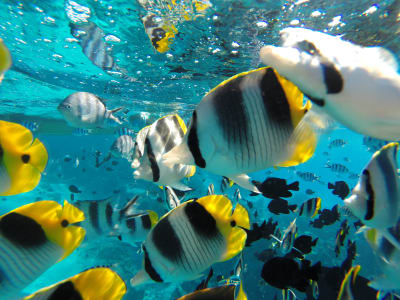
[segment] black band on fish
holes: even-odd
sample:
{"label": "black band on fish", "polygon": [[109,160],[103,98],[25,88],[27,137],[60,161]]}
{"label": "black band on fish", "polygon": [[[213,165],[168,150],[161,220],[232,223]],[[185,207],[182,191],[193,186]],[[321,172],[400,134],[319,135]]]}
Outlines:
{"label": "black band on fish", "polygon": [[136,219],[134,218],[130,218],[126,220],[126,224],[127,228],[128,228],[133,232],[137,231],[136,230]]}
{"label": "black band on fish", "polygon": [[183,248],[182,247],[181,242],[175,232],[169,220],[169,216],[168,216],[161,219],[158,223],[153,229],[152,234],[152,240],[154,244],[160,253],[166,258],[174,262],[178,260],[181,256],[183,252]]}
{"label": "black band on fish", "polygon": [[325,104],[325,100],[313,97],[309,95],[305,94],[307,97],[308,98],[315,104],[321,107],[323,107]]}
{"label": "black band on fish", "polygon": [[151,144],[148,138],[146,136],[145,142],[145,146],[147,150],[147,153],[149,160],[152,172],[153,180],[153,182],[158,182],[160,178],[160,170],[157,163]]}
{"label": "black band on fish", "polygon": [[1,160],[4,154],[4,151],[2,147],[1,146],[0,144],[0,158]]}
{"label": "black band on fish", "polygon": [[152,265],[148,255],[148,253],[146,248],[143,244],[144,260],[144,266],[145,270],[152,280],[156,281],[157,282],[163,282],[162,278],[160,276],[156,271]]}
{"label": "black band on fish", "polygon": [[202,205],[194,201],[187,204],[184,209],[186,215],[191,225],[197,234],[204,237],[211,238],[218,236],[219,232],[217,228],[215,219],[213,217]]}
{"label": "black band on fish", "polygon": [[92,226],[98,234],[101,234],[102,232],[99,226],[98,209],[98,203],[95,201],[91,201],[91,202],[89,205],[89,216],[90,222]]}
{"label": "black band on fish", "polygon": [[200,150],[198,137],[197,132],[197,114],[195,110],[193,113],[191,127],[189,131],[188,138],[188,146],[191,153],[194,158],[195,162],[195,164],[201,168],[205,168],[206,166],[206,162],[203,157]]}
{"label": "black band on fish", "polygon": [[160,46],[156,43],[158,42],[165,38],[166,34],[165,30],[162,28],[159,27],[154,29],[153,30],[151,34],[152,37],[151,41],[153,46],[157,49]]}
{"label": "black band on fish", "polygon": [[290,111],[290,107],[285,93],[273,69],[268,67],[265,74],[262,78],[260,84],[260,88],[262,92],[263,101],[266,113],[273,122],[283,125],[292,126],[291,116]]}
{"label": "black band on fish", "polygon": [[322,71],[323,73],[324,81],[327,91],[328,94],[333,94],[340,93],[342,90],[344,85],[342,76],[332,63],[328,62],[324,63],[325,62],[321,62]]}
{"label": "black band on fish", "polygon": [[67,281],[58,285],[54,291],[47,300],[59,300],[63,299],[78,300],[83,300],[83,299],[80,293],[76,290],[74,285],[71,281]]}
{"label": "black band on fish", "polygon": [[150,229],[151,227],[151,220],[149,215],[147,214],[141,217],[142,224],[144,229]]}
{"label": "black band on fish", "polygon": [[362,174],[365,176],[366,183],[365,184],[366,190],[368,197],[366,204],[367,204],[367,211],[364,218],[366,220],[371,220],[374,216],[374,203],[375,201],[374,196],[374,192],[371,183],[370,179],[370,175],[369,171],[365,169]]}
{"label": "black band on fish", "polygon": [[177,117],[177,116],[174,115],[172,118],[173,121],[175,126],[178,130],[178,131],[180,138],[183,138],[184,136],[184,132],[181,126]]}
{"label": "black band on fish", "polygon": [[47,239],[45,233],[40,224],[39,224],[34,220],[30,218],[15,212],[11,212],[3,217],[0,221],[0,233],[6,238],[10,241],[23,247],[30,247],[39,246],[47,242]]}
{"label": "black band on fish", "polygon": [[167,122],[167,118],[165,117],[157,121],[156,124],[155,130],[158,134],[161,139],[162,143],[164,146],[164,153],[165,153],[169,152],[172,148],[176,146],[175,142],[174,141],[173,134],[171,133],[171,129]]}
{"label": "black band on fish", "polygon": [[112,218],[113,210],[113,209],[110,203],[107,203],[106,208],[106,217],[107,223],[111,229],[113,226]]}

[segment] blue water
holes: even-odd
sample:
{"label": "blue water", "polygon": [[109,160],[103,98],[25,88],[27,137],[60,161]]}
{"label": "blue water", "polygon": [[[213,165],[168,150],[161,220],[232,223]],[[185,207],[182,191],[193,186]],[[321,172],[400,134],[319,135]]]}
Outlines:
{"label": "blue water", "polygon": [[[232,1],[214,0],[204,16],[192,21],[177,21],[178,35],[167,53],[157,53],[151,45],[140,20],[143,9],[136,1],[113,0],[93,1],[12,1],[0,0],[0,35],[12,54],[13,64],[0,87],[0,120],[37,122],[40,126],[35,134],[45,145],[49,153],[49,161],[41,181],[35,190],[21,195],[0,198],[0,215],[24,204],[43,199],[62,201],[70,198],[69,185],[76,185],[82,192],[77,199],[102,199],[112,195],[116,204],[121,206],[134,195],[140,194],[139,209],[153,209],[161,215],[167,212],[157,199],[162,197],[162,192],[156,185],[140,180],[134,181],[129,163],[122,159],[112,159],[99,168],[95,168],[95,151],[101,151],[104,157],[115,139],[114,128],[107,128],[86,136],[75,136],[56,108],[66,96],[76,91],[87,91],[106,99],[108,108],[123,106],[127,109],[125,118],[136,131],[163,115],[177,113],[188,123],[192,112],[206,92],[222,81],[238,73],[262,66],[258,58],[258,51],[262,45],[277,44],[281,29],[291,25],[302,26],[338,35],[362,45],[379,45],[387,48],[400,58],[399,19],[400,1],[333,0],[287,1]],[[331,208],[343,201],[327,189],[327,183],[344,179],[352,189],[358,178],[348,176],[360,172],[372,155],[363,144],[363,137],[339,125],[331,132],[322,136],[315,154],[307,163],[291,168],[271,169],[251,174],[252,178],[263,181],[267,175],[300,182],[300,190],[289,199],[290,204],[298,204],[314,196],[322,197],[322,208]],[[142,256],[139,252],[140,246],[121,242],[112,237],[104,237],[90,243],[84,243],[68,258],[52,267],[24,290],[26,294],[69,277],[89,267],[107,265],[116,270],[129,286],[129,279],[141,268]],[[84,54],[81,47],[70,33],[71,11],[77,4],[90,10],[90,21],[117,40],[109,43],[115,61],[134,81],[125,80],[116,74],[109,74],[92,63]],[[263,263],[255,258],[255,253],[271,247],[271,241],[260,240],[244,250],[245,264],[243,275],[244,286],[249,299],[273,299],[276,294],[281,298],[280,291],[267,285],[260,276]],[[306,220],[298,219],[299,233],[320,237],[318,243],[307,258],[313,262],[322,261],[324,266],[340,265],[345,256],[345,247],[338,258],[334,257],[335,236],[341,222],[319,229],[311,228]],[[202,279],[180,284],[154,284],[135,289],[129,287],[125,299],[173,299],[192,291]],[[268,200],[262,196],[250,197],[248,191],[241,189],[242,197],[255,205],[250,210],[251,223],[259,223],[271,217],[279,223],[278,227],[282,230],[293,220],[294,214],[276,216],[267,210]],[[352,228],[350,239],[357,241],[357,256],[353,264],[362,264],[361,275],[370,279],[378,273],[378,262],[362,236]],[[187,183],[194,189],[187,198],[205,196],[208,185],[213,182],[218,190],[221,178],[201,170]],[[235,259],[214,266],[214,274],[228,275],[236,263]],[[347,174],[337,174],[324,167],[328,161],[343,164],[351,171]],[[319,176],[321,182],[306,182],[296,175],[300,172],[312,172]],[[343,147],[329,149],[328,144],[335,139],[342,139],[349,142]],[[308,188],[316,192],[313,196],[304,193]],[[228,196],[232,197],[236,187],[228,190]],[[297,292],[298,299],[305,299],[304,294]],[[73,158],[68,162],[63,161],[66,156]],[[216,285],[215,278],[210,285]]]}

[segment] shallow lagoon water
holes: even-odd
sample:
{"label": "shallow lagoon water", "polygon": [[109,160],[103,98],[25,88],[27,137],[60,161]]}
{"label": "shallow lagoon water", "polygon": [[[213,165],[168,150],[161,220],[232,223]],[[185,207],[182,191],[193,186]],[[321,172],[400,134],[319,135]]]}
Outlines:
{"label": "shallow lagoon water", "polygon": [[[117,114],[124,119],[124,124],[136,132],[163,115],[177,113],[188,123],[193,110],[207,91],[222,81],[238,73],[263,66],[258,57],[258,50],[264,45],[279,43],[279,30],[289,26],[302,26],[332,34],[365,46],[384,46],[400,57],[400,1],[319,1],[315,0],[285,1],[211,1],[212,5],[202,16],[186,22],[179,13],[170,13],[179,32],[167,52],[158,54],[151,44],[140,19],[146,11],[135,1],[1,1],[0,3],[0,35],[12,54],[13,62],[0,87],[0,119],[16,122],[35,122],[40,126],[34,133],[45,145],[49,153],[49,161],[41,181],[35,190],[24,194],[0,198],[0,215],[29,202],[45,199],[60,201],[72,199],[68,186],[75,185],[83,192],[75,195],[75,200],[103,199],[112,195],[114,204],[121,206],[135,195],[141,195],[137,210],[153,209],[161,216],[167,212],[162,202],[162,190],[152,183],[133,179],[132,170],[126,160],[113,158],[99,167],[95,166],[96,152],[101,151],[100,159],[106,156],[115,138],[116,127],[111,124],[88,135],[76,136],[57,110],[58,104],[72,92],[81,91],[91,92],[105,99],[109,108],[124,106],[124,112]],[[344,179],[352,189],[358,178],[350,174],[358,174],[372,155],[363,144],[363,136],[338,125],[334,130],[322,136],[315,154],[309,161],[296,167],[267,170],[251,174],[252,178],[263,181],[267,175],[300,182],[300,190],[287,200],[292,204],[300,204],[311,197],[304,192],[311,188],[322,200],[322,208],[330,208],[343,202],[326,187],[328,183]],[[132,245],[119,241],[114,237],[106,236],[95,241],[83,243],[70,257],[52,267],[23,291],[27,294],[64,279],[90,267],[104,265],[109,266],[118,272],[129,286],[130,279],[141,266],[140,244]],[[104,31],[110,52],[116,63],[130,79],[123,78],[120,72],[107,72],[92,63],[71,33],[69,24],[76,18],[88,19]],[[259,240],[244,250],[243,282],[249,299],[281,299],[280,291],[267,285],[260,276],[263,263],[255,255],[272,246],[270,240]],[[319,237],[319,243],[306,258],[314,262],[321,261],[324,266],[340,265],[345,256],[345,249],[337,259],[334,254],[335,238],[340,222],[318,229],[310,227],[307,220],[299,219],[298,224],[300,233]],[[129,287],[125,299],[174,299],[194,290],[201,279],[180,284],[153,284],[134,289]],[[242,196],[253,204],[250,213],[252,223],[261,223],[271,217],[279,223],[278,227],[284,230],[296,215],[275,215],[267,210],[268,200],[262,196],[252,197],[248,191],[241,189]],[[353,265],[362,264],[361,275],[369,279],[379,273],[378,262],[362,236],[352,228],[349,238],[357,242],[357,255]],[[185,198],[205,196],[209,183],[214,183],[218,191],[222,178],[199,169],[187,184],[194,189]],[[238,259],[214,265],[214,274],[228,275]],[[338,174],[325,167],[327,162],[344,164],[350,173]],[[308,182],[298,177],[298,172],[312,172],[319,176],[320,181]],[[328,148],[329,143],[335,139],[344,139],[347,143],[344,147]],[[227,191],[228,196],[233,197],[236,186]],[[306,299],[303,293],[296,292],[298,299]],[[218,284],[214,277],[209,286]]]}

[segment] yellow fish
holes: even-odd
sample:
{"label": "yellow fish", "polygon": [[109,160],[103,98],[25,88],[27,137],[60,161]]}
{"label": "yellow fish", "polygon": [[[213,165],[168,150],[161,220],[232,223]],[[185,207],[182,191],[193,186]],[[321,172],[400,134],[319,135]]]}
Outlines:
{"label": "yellow fish", "polygon": [[34,300],[67,299],[76,299],[89,300],[98,299],[117,300],[122,299],[127,289],[125,284],[118,274],[108,268],[102,267],[87,270],[72,277],[48,287],[42,289],[22,299],[25,300]]}
{"label": "yellow fish", "polygon": [[0,196],[14,195],[30,191],[36,187],[40,180],[41,174],[44,170],[48,159],[48,154],[46,149],[42,142],[37,139],[33,139],[32,133],[26,128],[18,124],[0,120]]}
{"label": "yellow fish", "polygon": [[22,206],[0,217],[0,273],[2,276],[0,282],[0,295],[6,299],[16,294],[32,282],[50,267],[70,255],[81,243],[85,235],[85,230],[81,227],[72,225],[72,224],[84,221],[84,215],[82,211],[65,201],[63,206],[56,202],[47,200],[33,203]]}
{"label": "yellow fish", "polygon": [[11,64],[12,62],[10,53],[8,49],[4,44],[2,39],[0,37],[0,84],[4,76],[5,71],[7,71],[11,66]]}

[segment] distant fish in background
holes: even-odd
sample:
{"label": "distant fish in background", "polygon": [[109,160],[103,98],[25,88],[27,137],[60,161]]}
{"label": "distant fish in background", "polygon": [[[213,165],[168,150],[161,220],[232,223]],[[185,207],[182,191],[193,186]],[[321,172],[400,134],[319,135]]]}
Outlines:
{"label": "distant fish in background", "polygon": [[350,231],[350,227],[349,227],[347,219],[345,219],[341,224],[339,229],[336,235],[335,242],[335,253],[337,258],[340,254],[341,247],[344,246],[345,241]]}
{"label": "distant fish in background", "polygon": [[315,191],[314,191],[310,189],[306,189],[305,193],[308,195],[312,195],[315,194]]}
{"label": "distant fish in background", "polygon": [[295,211],[297,207],[297,205],[289,205],[288,201],[280,198],[276,198],[278,199],[272,199],[269,203],[268,207],[269,211],[277,215],[282,214],[288,214]]}
{"label": "distant fish in background", "polygon": [[349,173],[349,169],[345,166],[341,164],[337,163],[331,163],[328,161],[325,165],[326,168],[330,168],[332,172],[334,172],[340,174],[344,174]]}
{"label": "distant fish in background", "polygon": [[117,157],[125,159],[129,162],[131,163],[132,162],[135,148],[135,142],[131,136],[129,135],[121,135],[114,141],[110,148],[110,153],[115,157]]}
{"label": "distant fish in background", "polygon": [[260,56],[264,64],[273,67],[283,76],[294,83],[315,104],[323,111],[339,122],[356,132],[373,137],[386,140],[400,140],[400,124],[399,120],[400,110],[400,78],[396,57],[389,51],[381,47],[364,47],[331,35],[309,29],[288,27],[280,31],[283,47],[266,46],[261,49]]}
{"label": "distant fish in background", "polygon": [[307,172],[295,171],[296,175],[298,176],[305,181],[310,182],[315,182],[313,181],[321,182],[320,179],[320,177],[315,174],[311,172]]}
{"label": "distant fish in background", "polygon": [[38,291],[33,294],[23,298],[22,300],[51,300],[55,299],[84,300],[97,299],[118,300],[122,299],[125,294],[127,289],[124,282],[120,276],[109,268],[103,267],[96,267],[80,273],[74,276]]}
{"label": "distant fish in background", "polygon": [[172,187],[166,186],[164,188],[164,196],[166,209],[169,211],[174,209],[180,205],[184,197],[181,199],[179,199]]}
{"label": "distant fish in background", "polygon": [[261,239],[268,239],[268,240],[272,238],[271,235],[276,233],[275,232],[278,224],[278,222],[274,222],[272,218],[269,218],[267,223],[264,219],[263,224],[259,225],[256,223],[252,223],[252,229],[247,229],[245,230],[247,234],[246,245],[244,246],[248,247],[251,246],[252,243]]}
{"label": "distant fish in background", "polygon": [[[257,181],[253,181],[253,183],[257,188],[263,195],[265,197],[273,199],[284,197],[284,198],[293,196],[290,190],[299,191],[299,184],[298,180],[288,185],[286,179],[273,177],[268,177],[265,181],[261,183]],[[256,193],[252,193],[249,195],[254,196],[259,195]]]}
{"label": "distant fish in background", "polygon": [[333,190],[332,192],[333,194],[338,196],[343,200],[345,199],[350,192],[350,189],[346,182],[342,181],[336,181],[334,184],[330,183],[328,183],[328,189],[332,189]]}
{"label": "distant fish in background", "polygon": [[91,130],[83,128],[75,128],[73,132],[72,133],[73,136],[86,136],[90,134],[91,132]]}
{"label": "distant fish in background", "polygon": [[5,45],[2,39],[0,37],[0,83],[1,83],[4,77],[4,73],[10,68],[12,63],[12,59],[10,53],[8,49]]}
{"label": "distant fish in background", "polygon": [[332,225],[333,224],[340,219],[339,208],[338,210],[338,205],[335,205],[331,210],[327,209],[320,210],[318,213],[319,215],[318,219],[316,219],[312,221],[310,221],[310,225],[311,225],[316,228],[321,228],[324,226]]}
{"label": "distant fish in background", "polygon": [[82,193],[81,189],[80,191],[79,188],[74,185],[70,185],[68,188],[71,193]]}
{"label": "distant fish in background", "polygon": [[349,143],[343,139],[335,139],[333,140],[329,143],[328,148],[336,148],[343,147]]}
{"label": "distant fish in background", "polygon": [[221,194],[224,194],[225,193],[227,189],[231,188],[233,186],[234,182],[228,178],[224,176],[223,177],[221,181],[220,190],[221,190]]}
{"label": "distant fish in background", "polygon": [[53,265],[70,255],[81,243],[85,235],[85,230],[81,227],[73,225],[84,220],[84,215],[82,211],[65,201],[63,206],[54,201],[40,201],[19,207],[1,216],[0,217],[0,269],[2,273],[0,284],[1,298],[6,299],[12,298],[19,292],[27,286]]}
{"label": "distant fish in background", "polygon": [[58,110],[69,124],[74,127],[87,129],[100,128],[105,126],[105,121],[109,119],[118,124],[122,124],[122,122],[112,114],[119,111],[124,107],[120,107],[110,110],[108,110],[104,101],[94,94],[87,92],[76,92],[65,98],[58,106]]}
{"label": "distant fish in background", "polygon": [[323,124],[314,113],[310,111],[311,106],[309,101],[303,106],[303,95],[293,84],[282,77],[273,69],[268,67],[249,71],[238,74],[222,82],[205,95],[193,113],[189,129],[182,143],[163,156],[166,164],[180,163],[189,164],[194,164],[215,174],[228,177],[240,186],[256,193],[260,192],[249,179],[248,173],[262,170],[275,166],[288,167],[300,164],[311,158],[314,153],[318,138],[314,129]]}
{"label": "distant fish in background", "polygon": [[271,234],[271,237],[275,239],[279,244],[278,245],[279,251],[284,254],[287,254],[292,251],[294,242],[297,234],[298,229],[296,223],[297,218],[296,220],[295,218],[284,231],[281,239]]}
{"label": "distant fish in background", "polygon": [[191,188],[181,182],[182,179],[193,176],[196,170],[195,166],[177,163],[170,165],[165,164],[162,159],[162,156],[173,148],[181,143],[186,132],[186,126],[184,122],[177,114],[165,116],[159,119],[151,125],[144,128],[138,133],[136,140],[136,145],[135,156],[131,165],[135,170],[133,173],[135,179],[141,179],[152,182],[160,186],[169,186],[178,190],[185,191],[191,190]]}
{"label": "distant fish in background", "polygon": [[366,148],[367,146],[367,151],[374,153],[389,143],[391,142],[389,141],[382,140],[367,136],[364,136],[363,139],[363,144]]}
{"label": "distant fish in background", "polygon": [[48,159],[48,153],[43,143],[36,138],[34,140],[32,133],[26,128],[16,123],[9,122],[0,120],[0,196],[8,196],[28,192],[34,189],[40,181],[43,172],[46,166]]}
{"label": "distant fish in background", "polygon": [[321,207],[321,198],[317,197],[316,198],[312,198],[306,201],[301,205],[299,210],[298,211],[299,216],[303,216],[309,218],[313,218],[317,215],[319,210]]}

